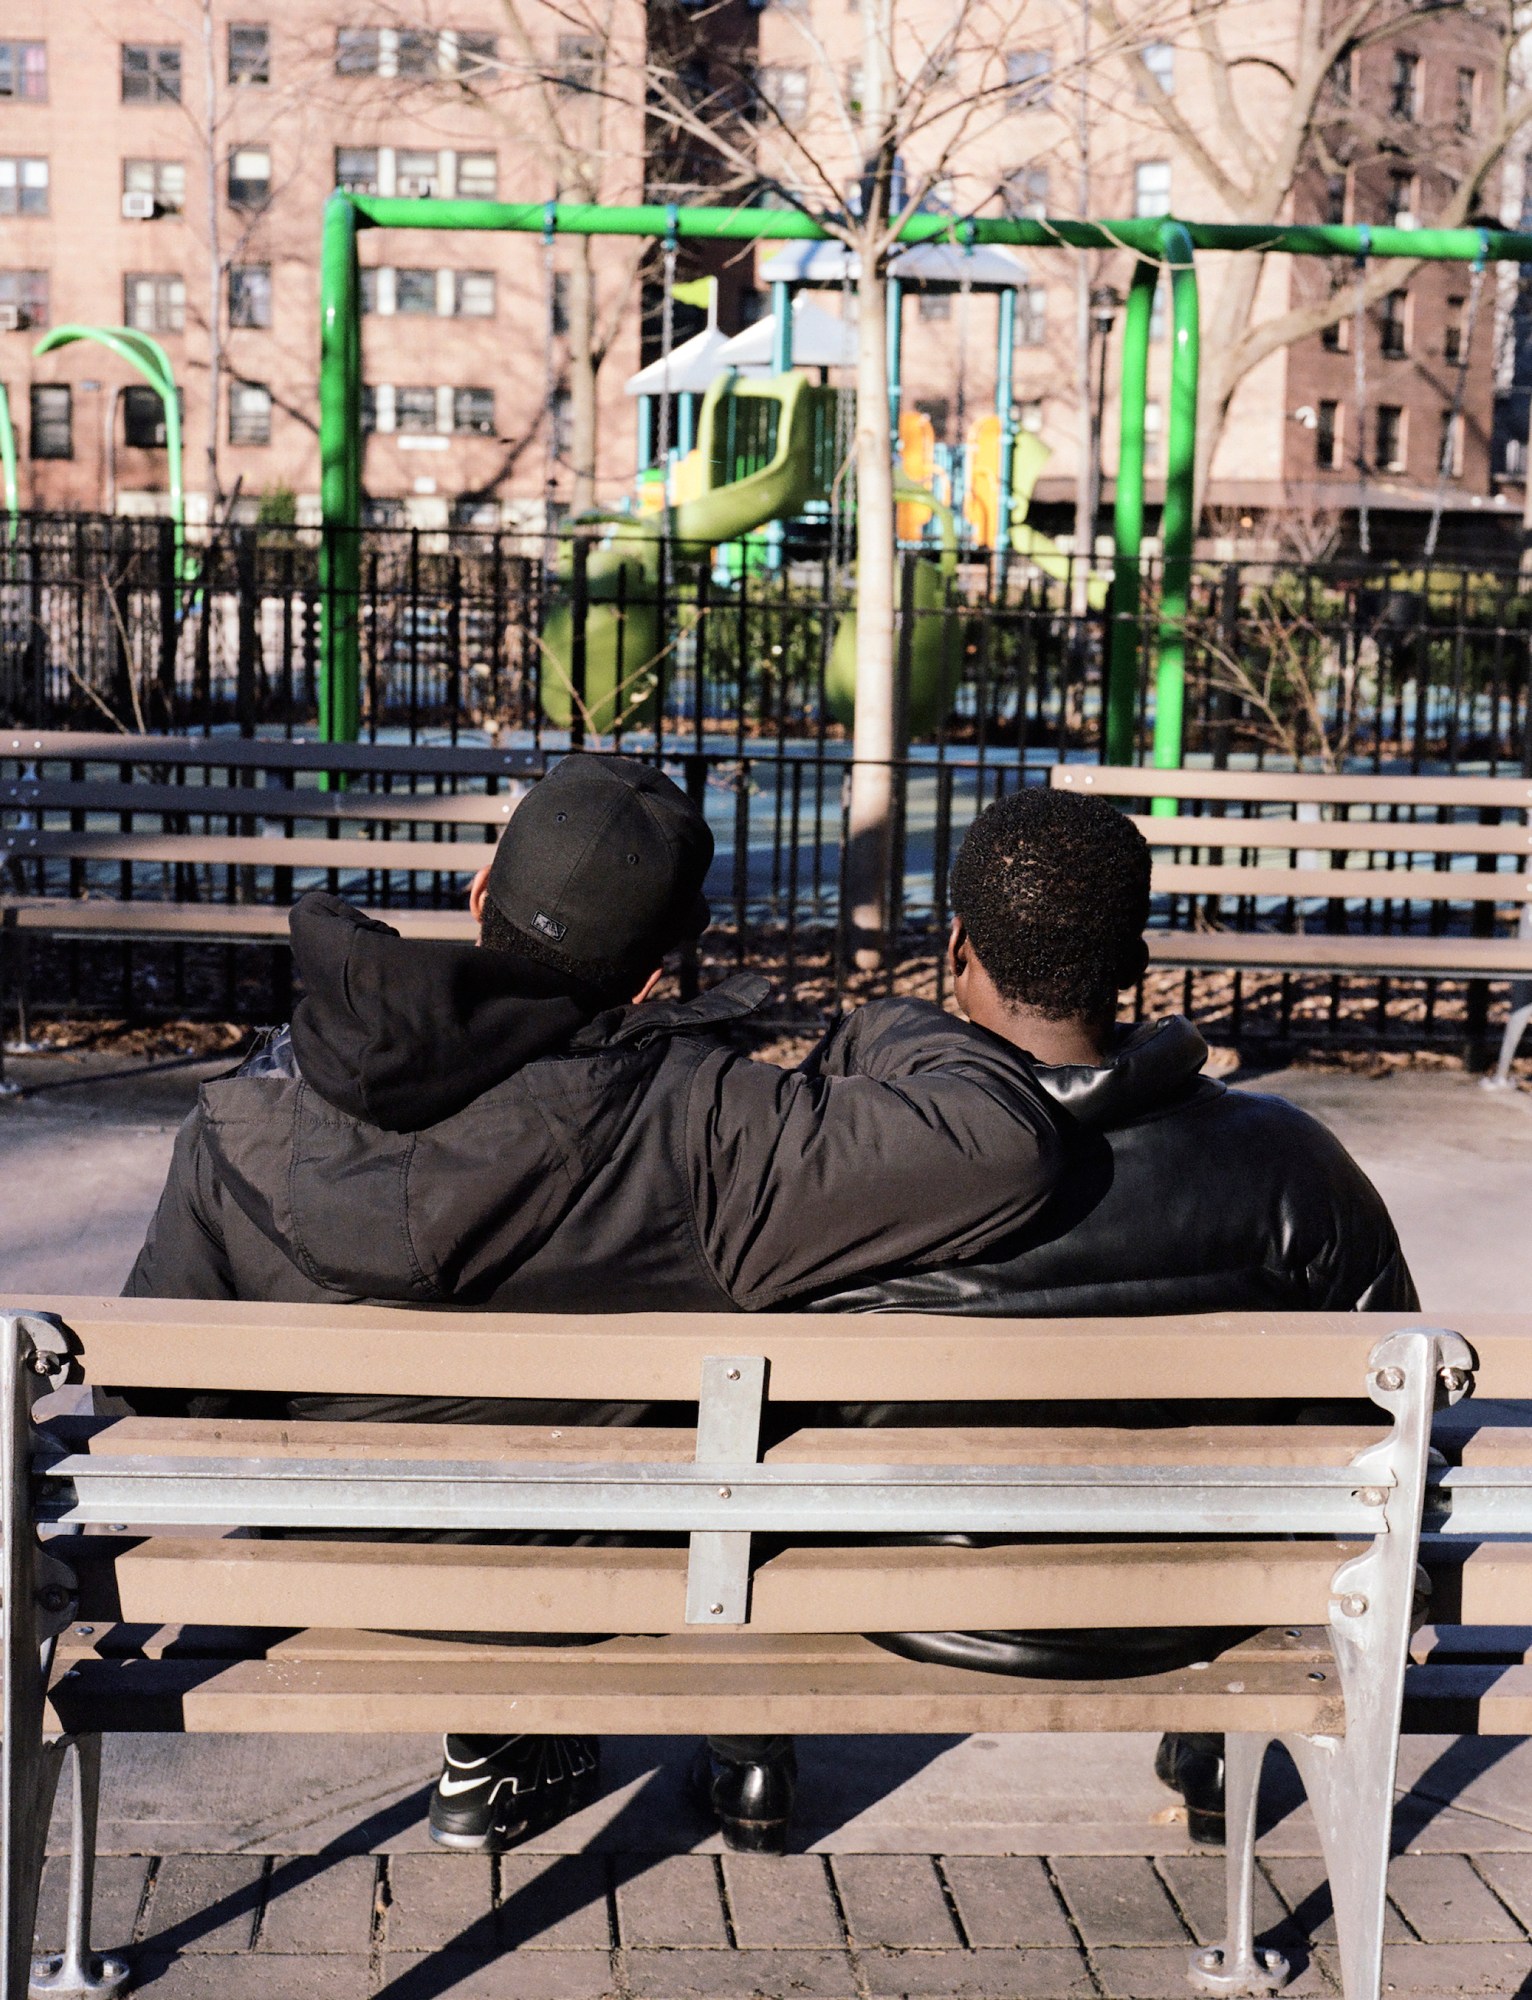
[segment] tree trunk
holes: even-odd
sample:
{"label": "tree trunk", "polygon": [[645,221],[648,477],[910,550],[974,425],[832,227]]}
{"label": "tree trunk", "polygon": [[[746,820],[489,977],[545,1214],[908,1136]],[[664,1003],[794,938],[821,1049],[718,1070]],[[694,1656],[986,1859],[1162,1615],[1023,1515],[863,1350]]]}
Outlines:
{"label": "tree trunk", "polygon": [[595,357],[596,296],[592,251],[593,238],[579,237],[569,285],[569,363],[571,435],[572,507],[576,514],[595,507],[598,427],[598,364]]}
{"label": "tree trunk", "polygon": [[218,455],[218,440],[223,352],[222,335],[222,264],[219,245],[218,130],[216,91],[216,61],[211,0],[202,0],[202,24],[204,67],[204,127],[208,245],[208,424],[206,453],[208,473],[208,519],[211,524],[222,497]]}
{"label": "tree trunk", "polygon": [[858,291],[857,427],[856,434],[857,512],[857,657],[849,841],[846,880],[857,966],[872,970],[880,960],[886,917],[895,757],[901,747],[896,743],[894,485],[886,337],[887,280],[865,251]]}

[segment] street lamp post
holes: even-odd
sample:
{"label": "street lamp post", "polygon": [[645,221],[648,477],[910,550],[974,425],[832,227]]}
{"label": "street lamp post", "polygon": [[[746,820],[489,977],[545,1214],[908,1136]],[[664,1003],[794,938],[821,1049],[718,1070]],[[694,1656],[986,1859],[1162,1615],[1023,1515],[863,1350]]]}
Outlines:
{"label": "street lamp post", "polygon": [[1103,285],[1092,289],[1089,302],[1092,326],[1098,345],[1096,393],[1091,419],[1090,458],[1091,475],[1089,520],[1090,524],[1089,561],[1094,561],[1096,527],[1101,504],[1103,477],[1104,414],[1109,339],[1122,301],[1120,293],[1112,285]]}

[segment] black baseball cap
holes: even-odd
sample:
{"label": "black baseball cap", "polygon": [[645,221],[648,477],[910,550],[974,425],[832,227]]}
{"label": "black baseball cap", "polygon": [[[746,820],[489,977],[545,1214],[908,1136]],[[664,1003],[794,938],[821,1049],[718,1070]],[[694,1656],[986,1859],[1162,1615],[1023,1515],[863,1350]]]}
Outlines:
{"label": "black baseball cap", "polygon": [[705,931],[711,914],[702,890],[715,843],[701,810],[658,768],[627,758],[574,753],[563,758],[519,803],[491,861],[486,893],[508,925],[529,940],[538,958],[554,962],[588,984],[603,984],[613,973],[647,972],[674,946]]}

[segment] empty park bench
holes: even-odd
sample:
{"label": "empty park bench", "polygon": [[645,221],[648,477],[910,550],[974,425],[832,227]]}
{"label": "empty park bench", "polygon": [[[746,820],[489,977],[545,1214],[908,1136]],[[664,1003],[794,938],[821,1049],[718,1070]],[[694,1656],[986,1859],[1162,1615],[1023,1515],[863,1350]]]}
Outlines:
{"label": "empty park bench", "polygon": [[0,907],[6,964],[0,975],[14,985],[25,1016],[28,941],[41,936],[87,941],[286,944],[288,905],[307,888],[326,888],[378,913],[411,937],[473,937],[463,891],[512,811],[522,781],[541,774],[540,752],[467,745],[321,744],[278,739],[142,737],[13,729],[0,733]]}
{"label": "empty park bench", "polygon": [[[1050,773],[1053,786],[1139,804],[1135,820],[1155,849],[1154,895],[1169,899],[1170,922],[1147,933],[1153,966],[1234,972],[1234,1032],[1240,1025],[1242,973],[1376,978],[1381,1015],[1392,980],[1510,981],[1513,993],[1495,1077],[1504,1083],[1532,1008],[1532,778],[1342,775],[1227,769],[1158,770],[1059,764]],[[1150,801],[1164,801],[1174,810],[1149,811]],[[1284,1026],[1290,1002],[1284,981]]]}
{"label": "empty park bench", "polygon": [[[1532,1434],[1479,1433],[1446,1408],[1475,1387],[1496,1398],[1532,1394],[1532,1321],[1487,1321],[1444,1333],[1401,1315],[1241,1315],[1130,1320],[1016,1321],[910,1315],[503,1315],[344,1307],[67,1298],[14,1304],[0,1315],[4,1541],[3,2000],[26,1995],[39,1872],[55,1785],[71,1751],[74,1841],[67,1948],[38,1975],[71,1996],[115,1990],[127,1968],[91,1954],[90,1899],[100,1735],[105,1732],[935,1733],[1176,1730],[1229,1732],[1228,1933],[1189,1968],[1201,1992],[1272,1992],[1289,1968],[1252,1938],[1252,1855],[1259,1765],[1273,1739],[1290,1749],[1312,1798],[1333,1892],[1347,2000],[1377,2000],[1401,1700],[1418,1726],[1524,1732],[1532,1726],[1532,1668],[1474,1662],[1488,1626],[1532,1623],[1532,1547],[1484,1539],[1532,1527]],[[197,1391],[619,1398],[696,1404],[694,1428],[559,1429],[30,1415],[35,1397],[82,1375],[97,1382]],[[908,1660],[860,1635],[909,1629],[1150,1627],[1189,1622],[1258,1634],[1178,1671],[1118,1680],[1027,1680]],[[1160,1429],[1049,1425],[1050,1404],[1154,1398]],[[620,1534],[617,1547],[389,1541],[419,1529]],[[910,1429],[823,1428],[825,1404],[922,1403]],[[1356,1423],[1273,1423],[1270,1402],[1355,1404]],[[932,1418],[954,1388],[995,1410],[989,1426]],[[1255,1410],[1263,1416],[1208,1426],[1208,1398]],[[1423,1552],[1438,1581],[1427,1633],[1419,1569]],[[1430,1458],[1434,1409],[1443,1443],[1456,1463]],[[919,1540],[962,1530],[971,1545]]]}

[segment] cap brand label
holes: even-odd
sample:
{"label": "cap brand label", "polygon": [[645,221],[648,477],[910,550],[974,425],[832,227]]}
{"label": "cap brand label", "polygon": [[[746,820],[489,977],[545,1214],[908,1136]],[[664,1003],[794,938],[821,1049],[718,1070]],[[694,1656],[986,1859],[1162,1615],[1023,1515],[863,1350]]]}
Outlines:
{"label": "cap brand label", "polygon": [[555,941],[563,940],[568,926],[541,912],[536,912],[532,921],[535,930]]}

